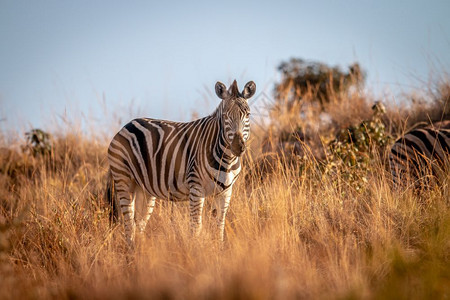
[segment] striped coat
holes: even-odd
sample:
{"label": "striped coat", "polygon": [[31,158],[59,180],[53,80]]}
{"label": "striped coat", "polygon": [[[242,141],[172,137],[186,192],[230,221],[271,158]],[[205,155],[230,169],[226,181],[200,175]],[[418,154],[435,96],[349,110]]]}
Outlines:
{"label": "striped coat", "polygon": [[444,121],[425,128],[415,129],[407,133],[398,139],[392,147],[389,156],[390,167],[393,178],[394,186],[400,186],[411,185],[417,188],[429,184],[431,178],[442,178],[448,172],[450,147],[450,121]]}
{"label": "striped coat", "polygon": [[[191,229],[194,234],[198,234],[202,224],[202,211],[205,197],[214,196],[218,198],[218,224],[222,240],[226,214],[231,196],[232,186],[240,174],[241,166],[240,156],[244,152],[250,132],[249,115],[250,111],[247,101],[255,92],[255,83],[248,82],[240,93],[235,80],[229,89],[219,81],[216,85],[216,93],[222,100],[216,110],[209,116],[188,123],[142,118],[133,120],[124,126],[113,138],[108,149],[108,159],[110,164],[111,178],[124,217],[125,229],[128,242],[132,244],[134,239],[136,222],[140,231],[144,230],[157,199],[176,201],[189,200]],[[145,213],[140,217],[135,215],[135,203],[138,197],[145,198],[146,205]]]}

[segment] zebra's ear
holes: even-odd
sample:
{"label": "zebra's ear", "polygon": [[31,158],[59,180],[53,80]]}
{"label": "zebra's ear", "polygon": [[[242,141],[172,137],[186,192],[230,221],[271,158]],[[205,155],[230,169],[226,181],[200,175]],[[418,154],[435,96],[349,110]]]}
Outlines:
{"label": "zebra's ear", "polygon": [[242,93],[243,97],[243,98],[248,99],[254,95],[256,90],[256,86],[254,82],[253,81],[249,81],[245,86]]}
{"label": "zebra's ear", "polygon": [[222,83],[221,82],[217,82],[215,86],[215,88],[216,94],[219,98],[224,99],[227,97],[227,90],[226,86]]}

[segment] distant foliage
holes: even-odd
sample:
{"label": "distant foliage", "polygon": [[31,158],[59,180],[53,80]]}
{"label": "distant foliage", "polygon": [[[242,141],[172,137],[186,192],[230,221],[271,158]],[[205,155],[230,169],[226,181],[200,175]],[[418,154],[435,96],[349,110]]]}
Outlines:
{"label": "distant foliage", "polygon": [[352,87],[360,87],[364,82],[365,78],[365,74],[357,62],[349,66],[347,71],[343,71],[337,66],[332,67],[320,62],[308,61],[297,58],[293,58],[286,62],[282,62],[277,69],[281,72],[282,77],[281,82],[275,86],[276,99],[286,99],[289,105],[293,105],[296,102],[307,99],[314,102],[319,102],[322,108],[337,94],[341,92],[346,92]]}
{"label": "distant foliage", "polygon": [[25,133],[26,139],[26,144],[23,148],[24,152],[29,152],[34,156],[43,155],[47,155],[51,154],[52,150],[52,146],[51,135],[47,133],[40,129],[33,129]]}

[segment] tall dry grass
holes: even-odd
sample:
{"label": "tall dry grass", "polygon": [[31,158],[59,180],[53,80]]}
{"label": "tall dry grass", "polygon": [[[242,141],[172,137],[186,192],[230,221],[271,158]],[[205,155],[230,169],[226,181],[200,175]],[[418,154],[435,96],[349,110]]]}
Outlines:
{"label": "tall dry grass", "polygon": [[[249,172],[239,180],[235,186],[226,225],[226,240],[222,243],[215,238],[211,199],[207,201],[204,213],[204,229],[198,239],[189,235],[188,203],[174,204],[158,202],[145,233],[138,237],[136,251],[128,252],[121,225],[110,225],[108,209],[103,200],[107,169],[106,158],[107,144],[86,136],[66,134],[55,139],[53,154],[44,158],[21,153],[3,142],[0,160],[0,299],[40,298],[71,299],[137,298],[193,299],[210,298],[216,299],[323,298],[345,299],[366,298],[445,298],[450,296],[450,177],[444,178],[443,183],[419,195],[412,190],[393,191],[383,158],[376,155],[367,181],[358,190],[337,173],[325,175],[312,155],[301,165],[285,165],[282,159],[272,158],[273,174]],[[261,152],[257,131],[249,155]],[[250,170],[252,157],[247,157],[245,169]]]}

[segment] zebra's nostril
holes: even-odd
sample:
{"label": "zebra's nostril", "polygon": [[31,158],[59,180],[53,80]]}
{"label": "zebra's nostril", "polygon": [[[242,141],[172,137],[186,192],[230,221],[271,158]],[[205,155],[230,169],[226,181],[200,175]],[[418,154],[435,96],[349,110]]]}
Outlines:
{"label": "zebra's nostril", "polygon": [[245,141],[241,138],[237,136],[236,135],[231,144],[231,145],[233,148],[243,150],[241,149],[245,149]]}

